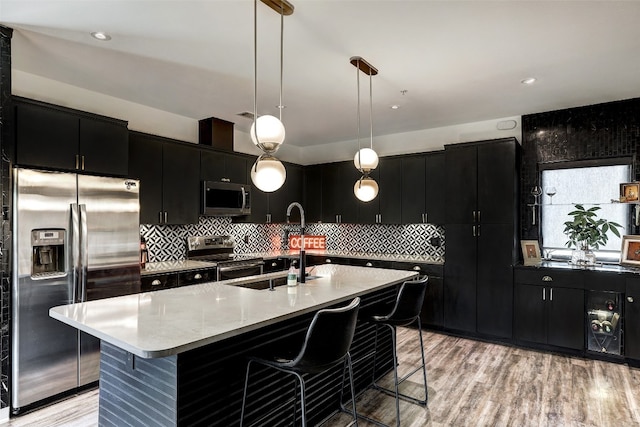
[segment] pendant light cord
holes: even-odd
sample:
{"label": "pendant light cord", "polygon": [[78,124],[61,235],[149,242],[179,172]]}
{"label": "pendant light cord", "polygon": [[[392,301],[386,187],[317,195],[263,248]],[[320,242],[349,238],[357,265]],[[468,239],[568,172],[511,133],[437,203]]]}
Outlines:
{"label": "pendant light cord", "polygon": [[357,81],[357,129],[358,151],[358,162],[360,166],[359,171],[362,173],[364,173],[362,166],[361,157],[360,128],[360,83],[359,79],[360,73],[360,61],[358,58],[356,67]]}
{"label": "pendant light cord", "polygon": [[369,73],[370,93],[370,143],[370,147],[372,151],[373,149],[373,130],[372,109],[372,79],[371,68],[369,68]]}
{"label": "pendant light cord", "polygon": [[259,0],[254,0],[254,130],[254,136],[257,142],[259,148],[264,151],[261,143],[258,137],[257,126],[257,121],[258,117],[257,112],[257,81],[258,77],[257,70],[258,69],[257,64],[257,13],[257,1]]}
{"label": "pendant light cord", "polygon": [[283,100],[283,46],[284,34],[283,36],[284,30],[284,3],[281,2],[281,10],[280,47],[280,97],[278,109],[279,109],[279,118],[282,123],[282,110],[284,109]]}

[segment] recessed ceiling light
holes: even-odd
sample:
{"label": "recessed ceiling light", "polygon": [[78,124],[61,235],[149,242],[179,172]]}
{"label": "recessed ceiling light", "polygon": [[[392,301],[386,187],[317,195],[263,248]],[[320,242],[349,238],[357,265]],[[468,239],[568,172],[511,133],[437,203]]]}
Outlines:
{"label": "recessed ceiling light", "polygon": [[98,40],[102,41],[106,41],[111,40],[111,36],[103,32],[93,32],[92,31],[91,36]]}
{"label": "recessed ceiling light", "polygon": [[522,80],[521,81],[522,84],[530,85],[536,82],[537,80],[537,79],[533,77],[529,77]]}
{"label": "recessed ceiling light", "polygon": [[394,105],[391,105],[390,108],[394,110],[396,110],[400,108],[400,105],[396,105],[398,104]]}

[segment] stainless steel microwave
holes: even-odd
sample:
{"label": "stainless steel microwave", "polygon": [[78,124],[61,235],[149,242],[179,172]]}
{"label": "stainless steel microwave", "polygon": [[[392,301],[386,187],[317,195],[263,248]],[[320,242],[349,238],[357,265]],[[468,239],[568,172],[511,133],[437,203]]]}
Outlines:
{"label": "stainless steel microwave", "polygon": [[203,191],[202,198],[202,214],[209,216],[234,216],[247,215],[251,213],[251,189],[250,185],[212,181],[203,181],[202,187]]}

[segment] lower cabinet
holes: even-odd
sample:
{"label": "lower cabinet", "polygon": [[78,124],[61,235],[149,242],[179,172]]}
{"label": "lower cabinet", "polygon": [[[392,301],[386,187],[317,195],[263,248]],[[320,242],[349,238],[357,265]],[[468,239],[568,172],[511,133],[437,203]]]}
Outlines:
{"label": "lower cabinet", "polygon": [[517,283],[515,287],[515,339],[519,341],[542,344],[579,350],[584,349],[585,314],[584,289],[566,288]]}
{"label": "lower cabinet", "polygon": [[640,278],[626,278],[626,290],[624,312],[624,323],[625,327],[624,334],[624,348],[625,356],[630,359],[634,359],[640,361],[640,327],[637,326],[640,325]]}

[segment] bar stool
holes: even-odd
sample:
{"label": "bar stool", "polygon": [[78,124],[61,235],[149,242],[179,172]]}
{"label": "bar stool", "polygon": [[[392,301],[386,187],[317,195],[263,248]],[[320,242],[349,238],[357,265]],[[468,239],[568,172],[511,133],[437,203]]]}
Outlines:
{"label": "bar stool", "polygon": [[[322,309],[315,314],[306,334],[305,340],[299,353],[292,359],[285,359],[277,358],[267,359],[252,357],[248,361],[247,366],[243,396],[240,427],[244,426],[245,409],[251,363],[257,363],[296,376],[300,386],[300,398],[302,427],[306,427],[305,382],[301,374],[316,374],[324,372],[337,365],[343,363],[342,385],[344,381],[344,371],[348,369],[353,408],[352,414],[357,427],[357,413],[355,407],[355,392],[351,359],[349,351],[354,335],[360,302],[360,298],[355,298],[350,304],[344,307],[333,309]],[[295,423],[295,406],[294,408],[294,425]]]}
{"label": "bar stool", "polygon": [[[376,362],[376,353],[372,354],[374,358],[373,387],[396,398],[396,414],[397,426],[400,427],[400,410],[399,403],[400,399],[426,407],[428,398],[425,360],[420,315],[428,280],[426,275],[412,281],[407,281],[402,284],[397,296],[394,307],[389,314],[372,316],[367,320],[375,325],[376,329],[374,352],[377,347],[378,326],[386,326],[391,330],[393,358],[394,382],[395,389],[391,390],[380,386],[376,383],[376,374],[375,370]],[[398,379],[398,365],[396,331],[397,326],[407,326],[417,320],[422,364],[399,380]],[[422,368],[423,372],[424,399],[419,399],[399,392],[398,388],[400,384]],[[380,426],[387,426],[376,420],[363,416],[359,416]]]}

